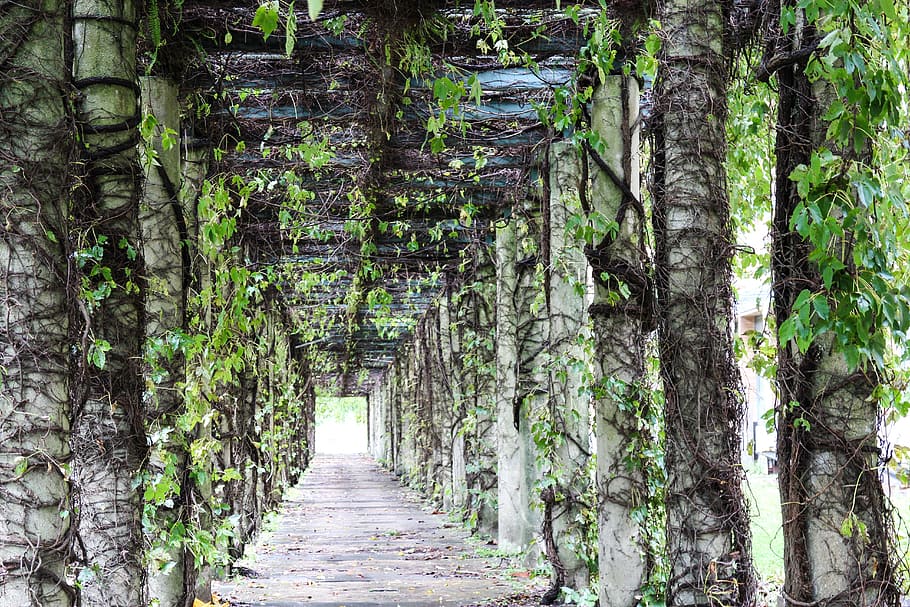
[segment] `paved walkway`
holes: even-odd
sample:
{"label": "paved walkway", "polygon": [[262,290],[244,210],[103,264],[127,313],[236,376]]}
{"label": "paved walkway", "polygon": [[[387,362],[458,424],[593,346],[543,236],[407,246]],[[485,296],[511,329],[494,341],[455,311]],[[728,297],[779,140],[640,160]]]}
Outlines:
{"label": "paved walkway", "polygon": [[318,455],[298,487],[293,490],[274,525],[275,531],[265,533],[240,564],[246,576],[215,584],[215,592],[234,607],[258,606],[277,607],[402,607],[457,606],[480,603],[527,590],[526,572],[508,570],[508,561],[495,557],[479,558],[466,541],[467,534],[443,514],[426,509],[388,473],[365,455]]}

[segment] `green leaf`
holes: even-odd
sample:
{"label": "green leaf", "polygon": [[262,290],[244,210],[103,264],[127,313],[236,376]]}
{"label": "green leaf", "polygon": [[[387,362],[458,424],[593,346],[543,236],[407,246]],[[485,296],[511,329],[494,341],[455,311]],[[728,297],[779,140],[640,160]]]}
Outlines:
{"label": "green leaf", "polygon": [[321,12],[323,7],[323,0],[308,0],[308,8],[309,16],[312,21],[316,20]]}
{"label": "green leaf", "polygon": [[830,312],[830,308],[827,299],[823,295],[819,295],[813,299],[813,306],[818,317],[826,321],[829,317]]}
{"label": "green leaf", "polygon": [[111,346],[109,342],[105,340],[97,340],[89,346],[88,359],[92,365],[99,369],[104,369],[106,362],[106,353],[111,350]]}
{"label": "green leaf", "polygon": [[17,479],[23,476],[27,470],[28,466],[28,459],[24,457],[20,457],[14,469],[14,475]]}
{"label": "green leaf", "polygon": [[853,534],[854,521],[853,520],[853,515],[846,517],[841,526],[840,531],[841,535],[846,538],[851,538]]}
{"label": "green leaf", "polygon": [[803,289],[798,295],[793,305],[793,310],[796,311],[804,307],[809,300],[811,296],[811,292],[807,289]]}
{"label": "green leaf", "polygon": [[479,106],[481,103],[482,88],[476,74],[474,74],[470,77],[469,81],[471,85],[471,91],[470,95],[476,105]]}
{"label": "green leaf", "polygon": [[296,42],[296,36],[297,28],[296,15],[294,11],[295,2],[291,2],[288,9],[288,16],[286,22],[285,54],[289,57],[292,55]]}
{"label": "green leaf", "polygon": [[778,332],[778,340],[781,345],[785,344],[792,340],[795,334],[795,317],[791,316],[784,321],[780,326]]}
{"label": "green leaf", "polygon": [[822,269],[822,276],[825,288],[829,290],[831,289],[833,281],[834,267],[830,264],[826,264]]}
{"label": "green leaf", "polygon": [[852,370],[858,368],[860,357],[860,353],[858,348],[853,344],[848,344],[844,347],[843,351],[848,367]]}
{"label": "green leaf", "polygon": [[266,41],[272,33],[277,29],[279,18],[279,5],[277,0],[272,0],[260,5],[257,10],[253,20],[252,25],[259,28],[262,32]]}
{"label": "green leaf", "polygon": [[225,469],[221,476],[221,480],[224,481],[241,480],[243,479],[242,475],[238,472],[236,468],[232,467]]}

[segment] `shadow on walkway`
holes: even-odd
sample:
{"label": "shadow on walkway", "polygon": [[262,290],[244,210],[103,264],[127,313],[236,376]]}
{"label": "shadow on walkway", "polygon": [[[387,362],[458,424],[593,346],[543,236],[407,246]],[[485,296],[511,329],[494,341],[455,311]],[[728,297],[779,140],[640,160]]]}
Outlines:
{"label": "shadow on walkway", "polygon": [[365,607],[380,606],[403,607],[460,606],[496,600],[496,604],[511,604],[496,599],[531,591],[526,572],[510,570],[509,559],[478,556],[459,525],[448,522],[444,514],[429,511],[390,474],[365,455],[320,455],[315,458],[300,484],[289,495],[271,532],[266,532],[238,565],[246,576],[215,584],[215,592],[234,607],[258,606],[277,607]]}

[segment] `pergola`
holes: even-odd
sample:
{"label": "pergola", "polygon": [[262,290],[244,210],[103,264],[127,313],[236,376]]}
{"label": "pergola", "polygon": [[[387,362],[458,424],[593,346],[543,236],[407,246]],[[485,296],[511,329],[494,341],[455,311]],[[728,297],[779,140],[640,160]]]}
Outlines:
{"label": "pergola", "polygon": [[[580,47],[585,44],[584,19],[575,22],[550,2],[498,2],[495,18],[501,22],[502,42],[484,41],[471,5],[458,2],[329,2],[315,23],[298,8],[296,40],[288,43],[282,24],[266,41],[254,22],[257,5],[246,2],[186,2],[181,31],[201,45],[203,62],[191,64],[182,79],[186,92],[205,100],[211,111],[191,122],[188,135],[225,151],[213,171],[259,178],[239,219],[244,253],[250,264],[284,267],[288,281],[279,294],[301,326],[318,322],[321,335],[301,334],[299,347],[311,347],[323,354],[322,381],[338,385],[343,393],[368,393],[375,378],[390,364],[402,340],[442,290],[475,272],[479,247],[492,243],[491,223],[510,213],[516,202],[539,199],[540,167],[552,129],[542,123],[537,109],[549,105],[555,89],[570,82]],[[288,187],[313,193],[289,206]],[[428,122],[445,118],[438,133],[428,132]],[[516,64],[503,64],[507,47]],[[307,282],[294,279],[307,272]]]}

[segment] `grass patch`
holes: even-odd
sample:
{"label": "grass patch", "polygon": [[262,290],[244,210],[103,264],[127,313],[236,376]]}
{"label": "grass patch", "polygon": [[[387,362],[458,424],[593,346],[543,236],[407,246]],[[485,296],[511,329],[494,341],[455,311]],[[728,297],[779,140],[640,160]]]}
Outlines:
{"label": "grass patch", "polygon": [[771,581],[783,579],[783,546],[782,523],[779,494],[776,475],[753,473],[748,473],[748,483],[745,492],[750,511],[754,566],[763,579]]}

